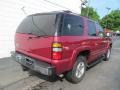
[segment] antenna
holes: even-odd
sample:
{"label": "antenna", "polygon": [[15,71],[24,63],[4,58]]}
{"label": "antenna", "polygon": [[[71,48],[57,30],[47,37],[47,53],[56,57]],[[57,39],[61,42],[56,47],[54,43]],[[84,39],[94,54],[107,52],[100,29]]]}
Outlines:
{"label": "antenna", "polygon": [[24,5],[21,9],[26,16],[27,16],[27,14],[25,10],[25,6]]}

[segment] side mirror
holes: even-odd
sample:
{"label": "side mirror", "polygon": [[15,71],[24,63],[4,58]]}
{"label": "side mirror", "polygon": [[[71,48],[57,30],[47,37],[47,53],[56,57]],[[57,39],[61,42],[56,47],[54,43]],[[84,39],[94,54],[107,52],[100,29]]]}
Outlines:
{"label": "side mirror", "polygon": [[104,37],[104,36],[103,32],[99,32],[98,35],[100,37]]}

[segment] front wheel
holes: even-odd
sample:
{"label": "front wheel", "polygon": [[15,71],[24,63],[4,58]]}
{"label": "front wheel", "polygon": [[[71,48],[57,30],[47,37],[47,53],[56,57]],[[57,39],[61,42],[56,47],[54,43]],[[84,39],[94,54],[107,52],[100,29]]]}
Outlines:
{"label": "front wheel", "polygon": [[68,72],[65,76],[67,80],[73,83],[79,83],[83,78],[85,74],[86,68],[85,59],[86,61],[85,57],[81,56],[79,56],[76,61],[72,70]]}
{"label": "front wheel", "polygon": [[104,61],[109,61],[111,52],[111,48],[110,47],[107,51],[106,55],[105,53],[105,57]]}

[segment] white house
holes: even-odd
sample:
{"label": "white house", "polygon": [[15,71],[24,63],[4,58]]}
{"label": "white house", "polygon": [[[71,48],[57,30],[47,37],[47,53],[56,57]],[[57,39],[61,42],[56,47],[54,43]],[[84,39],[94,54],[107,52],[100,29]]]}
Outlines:
{"label": "white house", "polygon": [[45,12],[49,11],[64,10],[68,9],[73,11],[77,13],[80,13],[80,9],[81,3],[83,0],[0,0],[0,58],[7,57],[11,56],[10,55],[10,51],[13,51],[14,49],[14,39],[15,31],[19,24],[27,15],[35,13]]}

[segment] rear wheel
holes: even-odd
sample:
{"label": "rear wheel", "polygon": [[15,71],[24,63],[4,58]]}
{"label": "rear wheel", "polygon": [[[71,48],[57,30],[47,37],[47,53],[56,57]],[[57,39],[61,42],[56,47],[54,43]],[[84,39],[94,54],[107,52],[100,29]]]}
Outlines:
{"label": "rear wheel", "polygon": [[104,61],[109,61],[111,52],[111,48],[110,47],[107,51],[106,55],[105,53],[105,57]]}
{"label": "rear wheel", "polygon": [[79,56],[76,61],[72,70],[67,73],[66,74],[65,76],[67,80],[73,83],[79,83],[83,78],[85,74],[86,68],[85,59],[86,61],[85,57],[81,56]]}

